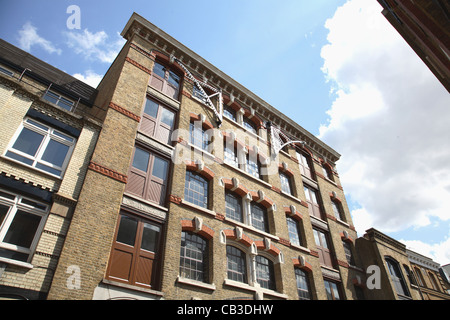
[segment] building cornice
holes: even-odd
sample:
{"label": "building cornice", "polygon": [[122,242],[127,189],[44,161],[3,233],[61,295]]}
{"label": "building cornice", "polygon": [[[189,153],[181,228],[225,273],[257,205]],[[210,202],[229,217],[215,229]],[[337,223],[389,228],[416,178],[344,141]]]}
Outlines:
{"label": "building cornice", "polygon": [[422,255],[409,249],[406,249],[406,254],[407,252],[408,259],[410,262],[421,266],[432,270],[436,272],[440,271],[439,270],[440,264],[432,260],[432,259]]}

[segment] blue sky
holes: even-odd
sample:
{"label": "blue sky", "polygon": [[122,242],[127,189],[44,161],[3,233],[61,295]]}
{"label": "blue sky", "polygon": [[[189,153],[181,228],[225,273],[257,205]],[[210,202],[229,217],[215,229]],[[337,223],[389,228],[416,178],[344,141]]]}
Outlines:
{"label": "blue sky", "polygon": [[[202,0],[122,1],[1,0],[0,37],[64,71],[90,83],[98,81],[108,68],[124,41],[119,35],[132,13],[136,12],[169,34],[287,115],[342,154],[338,169],[355,225],[360,236],[371,226],[403,242],[416,251],[429,256],[442,264],[450,263],[450,170],[444,165],[450,161],[449,141],[450,101],[448,93],[381,14],[381,8],[375,0],[298,0],[284,1],[248,0],[206,1]],[[78,5],[81,11],[81,29],[68,29],[66,23],[71,14],[66,12],[69,5]]]}

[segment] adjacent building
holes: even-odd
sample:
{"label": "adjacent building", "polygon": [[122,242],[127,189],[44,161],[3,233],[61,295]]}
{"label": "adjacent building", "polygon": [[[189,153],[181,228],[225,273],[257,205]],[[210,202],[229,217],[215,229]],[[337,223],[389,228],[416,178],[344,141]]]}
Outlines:
{"label": "adjacent building", "polygon": [[[419,299],[424,298],[404,278],[405,291],[399,294],[398,281],[387,276],[396,267],[411,266],[404,246],[372,229],[358,240],[335,164],[341,155],[276,109],[182,44],[137,14],[133,14],[122,33],[126,43],[96,89],[92,88],[3,41],[0,56],[0,112],[2,121],[0,147],[0,292],[5,296],[33,299],[265,299],[283,300],[338,299]],[[382,290],[372,290],[366,286],[368,265],[380,265]]]}
{"label": "adjacent building", "polygon": [[417,0],[413,1],[407,0],[377,0],[383,8],[382,13],[428,67],[447,90],[450,92],[450,6],[449,1],[441,0]]}

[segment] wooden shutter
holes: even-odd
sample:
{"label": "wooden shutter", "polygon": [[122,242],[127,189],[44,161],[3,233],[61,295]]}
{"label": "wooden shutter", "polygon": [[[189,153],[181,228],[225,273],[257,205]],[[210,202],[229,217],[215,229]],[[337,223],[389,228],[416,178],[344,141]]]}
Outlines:
{"label": "wooden shutter", "polygon": [[314,236],[316,244],[317,249],[319,254],[319,260],[321,264],[331,267],[333,267],[332,263],[331,254],[328,243],[327,235],[323,232],[319,230],[313,229]]}
{"label": "wooden shutter", "polygon": [[[113,244],[107,271],[107,278],[132,285],[137,285],[149,288],[155,287],[157,272],[157,253],[159,246],[160,230],[160,226],[138,218],[122,215],[118,223],[115,240]],[[125,233],[128,241],[122,241],[121,237]],[[130,224],[134,224],[136,228],[130,228]],[[147,232],[151,228],[153,232]],[[128,228],[124,225],[128,223]]]}
{"label": "wooden shutter", "polygon": [[[169,162],[163,158],[157,156],[141,148],[135,148],[133,159],[136,155],[136,149],[146,152],[149,156],[148,165],[144,168],[137,168],[134,164],[134,160],[130,168],[128,176],[128,181],[126,187],[126,191],[138,196],[145,200],[149,200],[155,202],[160,205],[164,205],[166,191],[167,175],[169,167]],[[165,171],[163,175],[159,172],[154,172],[154,168],[155,162],[160,163],[161,161],[165,162]],[[159,174],[160,176],[154,175]]]}

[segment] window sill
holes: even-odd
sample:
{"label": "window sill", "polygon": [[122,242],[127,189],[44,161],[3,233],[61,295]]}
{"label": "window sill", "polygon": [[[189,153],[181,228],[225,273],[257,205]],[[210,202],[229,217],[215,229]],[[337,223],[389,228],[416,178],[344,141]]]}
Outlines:
{"label": "window sill", "polygon": [[262,184],[270,189],[273,187],[268,183],[263,180],[259,179],[252,175],[239,168],[224,162],[223,164],[227,167],[232,169],[240,173],[245,175],[245,176],[250,178]]}
{"label": "window sill", "polygon": [[181,204],[182,204],[186,206],[190,207],[194,209],[202,212],[212,216],[215,217],[216,215],[217,214],[213,211],[199,206],[191,203],[183,199],[181,200]]}
{"label": "window sill", "polygon": [[[201,152],[202,156],[204,155],[213,160],[215,159],[215,156],[211,153],[206,150],[203,149],[190,143],[191,142],[187,142],[187,146],[193,148],[194,150],[194,152]],[[206,162],[204,163],[208,164],[210,163]]]}
{"label": "window sill", "polygon": [[194,280],[186,278],[179,276],[177,276],[176,282],[183,284],[191,285],[194,286],[210,290],[216,290],[216,286],[214,284],[210,284],[199,281]]}
{"label": "window sill", "polygon": [[288,296],[286,295],[273,290],[263,288],[249,285],[249,284],[244,283],[227,279],[224,280],[224,285],[230,286],[233,287],[254,292],[261,292],[268,295],[284,299],[288,299]]}
{"label": "window sill", "polygon": [[102,281],[101,282],[107,285],[109,285],[126,289],[145,293],[152,294],[158,296],[163,296],[164,294],[163,292],[155,290],[140,287],[115,281],[106,279],[102,279]]}
{"label": "window sill", "polygon": [[33,269],[34,266],[30,263],[20,261],[12,259],[1,257],[0,258],[0,263],[3,263],[12,265],[25,268],[28,269]]}
{"label": "window sill", "polygon": [[311,252],[311,250],[305,247],[299,245],[293,244],[291,242],[291,247],[292,247],[296,249],[300,250],[304,252],[309,253]]}
{"label": "window sill", "polygon": [[56,179],[60,181],[62,181],[65,171],[65,169],[62,173],[61,176],[57,176],[40,169],[34,167],[26,164],[17,160],[10,158],[4,155],[1,155],[0,158],[6,161],[10,161],[14,163],[22,166],[26,168],[40,173],[48,177],[49,178]]}
{"label": "window sill", "polygon": [[278,241],[281,239],[277,236],[275,236],[271,234],[260,230],[255,228],[252,226],[226,217],[224,219],[225,221],[233,224],[247,230],[260,234],[261,236],[270,238],[274,240]]}
{"label": "window sill", "polygon": [[287,193],[282,190],[281,189],[281,194],[299,203],[304,206],[305,201],[303,201],[300,199],[296,197],[291,194]]}
{"label": "window sill", "polygon": [[179,110],[181,102],[171,97],[155,88],[150,85],[148,85],[147,90],[147,94],[148,94],[153,97],[174,108],[177,110]]}

